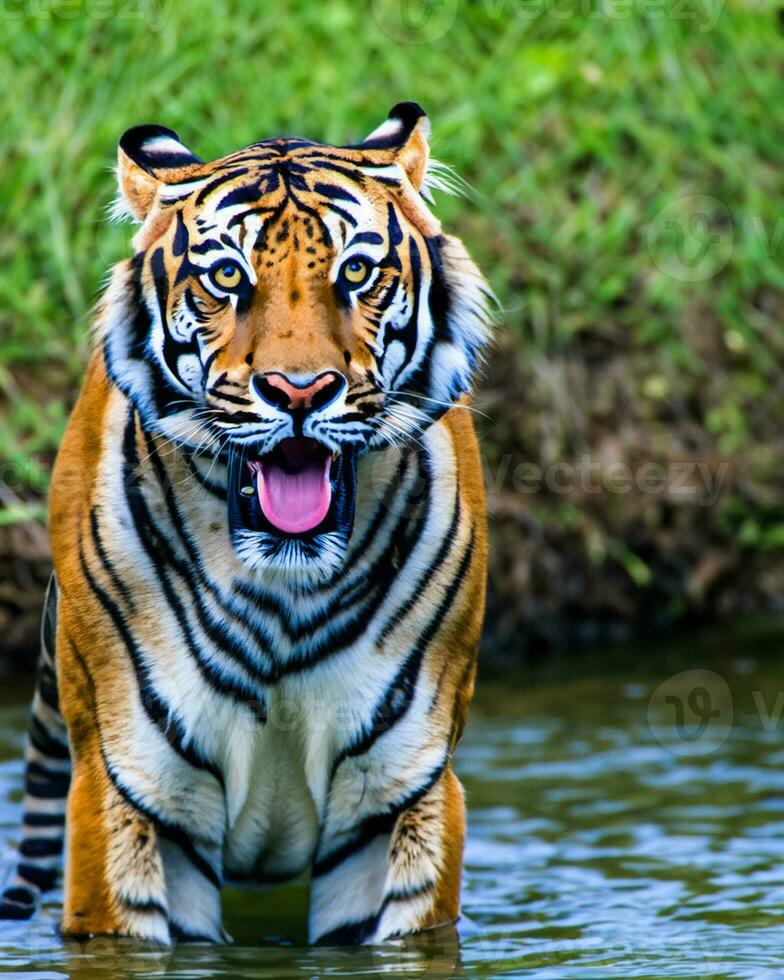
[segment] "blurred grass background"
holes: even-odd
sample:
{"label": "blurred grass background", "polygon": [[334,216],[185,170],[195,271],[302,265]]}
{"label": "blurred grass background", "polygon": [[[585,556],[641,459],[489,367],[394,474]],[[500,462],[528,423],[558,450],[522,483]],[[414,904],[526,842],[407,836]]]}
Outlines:
{"label": "blurred grass background", "polygon": [[[336,143],[361,138],[401,99],[417,99],[432,116],[434,154],[454,166],[475,188],[469,200],[439,199],[439,215],[467,241],[505,306],[502,332],[479,399],[494,532],[489,648],[505,656],[533,655],[587,636],[775,606],[784,592],[784,404],[782,400],[784,248],[782,17],[777,3],[727,0],[303,0],[271,5],[242,0],[22,0],[0,7],[0,126],[3,154],[0,181],[0,631],[7,652],[29,646],[49,557],[41,524],[49,467],[77,391],[88,343],[89,312],[110,264],[128,254],[130,229],[105,221],[115,185],[110,170],[121,131],[142,121],[170,125],[200,156],[218,156],[268,135],[294,133]],[[667,478],[645,492],[637,478],[645,464],[661,467]],[[627,493],[604,478],[621,464],[634,475]],[[540,467],[542,481],[520,476],[524,465]]]}

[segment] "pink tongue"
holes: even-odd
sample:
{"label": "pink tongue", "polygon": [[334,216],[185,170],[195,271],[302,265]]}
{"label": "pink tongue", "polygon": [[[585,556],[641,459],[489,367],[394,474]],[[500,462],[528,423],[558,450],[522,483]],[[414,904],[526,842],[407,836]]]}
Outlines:
{"label": "pink tongue", "polygon": [[331,459],[328,455],[323,461],[308,463],[297,473],[288,473],[280,465],[273,462],[262,462],[258,470],[257,487],[261,508],[267,519],[280,530],[287,533],[301,533],[311,530],[320,524],[326,516],[331,502],[331,487],[329,476]]}

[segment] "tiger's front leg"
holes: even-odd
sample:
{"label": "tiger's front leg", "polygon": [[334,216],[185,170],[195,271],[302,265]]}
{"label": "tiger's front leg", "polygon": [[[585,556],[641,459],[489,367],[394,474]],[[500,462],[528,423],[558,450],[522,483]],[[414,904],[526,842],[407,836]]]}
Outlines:
{"label": "tiger's front leg", "polygon": [[69,858],[66,867],[65,900],[62,924],[62,934],[72,936],[110,934],[169,944],[173,941],[222,942],[226,938],[221,926],[220,883],[212,868],[220,854],[200,851],[184,841],[168,838],[153,821],[119,794],[94,755],[83,747],[75,772],[68,804]]}
{"label": "tiger's front leg", "polygon": [[[154,766],[156,742],[149,732],[143,740],[130,721],[144,713],[130,690],[123,692],[123,673],[114,669],[112,690],[108,690],[100,662],[92,646],[83,651],[72,637],[86,635],[82,615],[74,628],[67,601],[62,603],[57,641],[58,681],[64,718],[68,724],[73,772],[67,807],[68,846],[61,931],[65,936],[115,935],[168,944],[176,940],[220,942],[226,938],[222,928],[220,901],[222,845],[205,817],[199,834],[195,816],[189,826],[186,812],[209,814],[211,799],[199,801],[197,784],[187,774]],[[188,801],[188,809],[181,807],[177,818],[177,801]],[[95,620],[93,636],[100,635],[100,623]],[[162,817],[168,803],[175,813]]]}
{"label": "tiger's front leg", "polygon": [[362,943],[375,943],[457,920],[459,912],[462,857],[465,833],[465,811],[462,787],[452,769],[451,759],[427,776],[425,784],[408,791],[401,803],[370,816],[331,841],[323,839],[313,871],[309,928],[311,941],[326,945],[352,945]]}
{"label": "tiger's front leg", "polygon": [[150,820],[121,795],[108,770],[97,720],[97,697],[96,682],[83,655],[61,621],[57,645],[60,698],[69,731],[73,771],[67,806],[68,848],[64,886],[64,906],[61,927],[63,935],[75,937],[97,934],[129,936],[168,943],[170,938],[165,880],[156,828]]}
{"label": "tiger's front leg", "polygon": [[65,896],[61,930],[64,935],[75,937],[97,934],[128,936],[167,943],[171,940],[165,879],[157,832],[151,821],[124,800],[106,776],[94,738],[91,745],[81,743],[68,802],[69,851],[64,884]]}

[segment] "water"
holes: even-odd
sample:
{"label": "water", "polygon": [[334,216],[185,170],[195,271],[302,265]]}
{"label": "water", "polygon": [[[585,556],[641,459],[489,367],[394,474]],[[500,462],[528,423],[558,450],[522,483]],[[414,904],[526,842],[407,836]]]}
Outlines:
{"label": "water", "polygon": [[[172,952],[100,938],[84,944],[64,943],[56,936],[58,896],[29,924],[0,923],[0,970],[29,978],[134,976],[306,978],[386,976],[396,978],[499,976],[541,978],[784,978],[784,663],[780,655],[784,633],[762,623],[735,634],[719,629],[647,649],[615,650],[598,657],[579,656],[534,672],[512,671],[481,682],[458,767],[467,791],[470,823],[460,935],[449,929],[373,950],[309,949],[305,944],[306,882],[268,891],[228,890],[224,898],[226,925],[236,941],[232,947],[181,946]],[[29,679],[5,679],[0,697],[0,831],[4,869],[11,864],[21,788],[20,752]]]}

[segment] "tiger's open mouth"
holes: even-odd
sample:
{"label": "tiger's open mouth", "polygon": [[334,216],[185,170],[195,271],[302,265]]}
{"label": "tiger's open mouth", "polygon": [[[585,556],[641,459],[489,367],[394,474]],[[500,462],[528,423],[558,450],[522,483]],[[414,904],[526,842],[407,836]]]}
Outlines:
{"label": "tiger's open mouth", "polygon": [[[262,512],[269,522],[282,533],[296,534],[310,532],[324,521],[331,505],[332,491],[330,476],[333,455],[322,445],[314,440],[302,438],[291,438],[281,443],[270,453],[257,460],[248,461],[247,466],[254,479],[254,485]],[[241,492],[248,494],[247,488],[241,488]]]}
{"label": "tiger's open mouth", "polygon": [[355,499],[355,451],[345,450],[336,454],[318,440],[307,437],[292,437],[282,441],[270,452],[257,456],[241,450],[233,450],[230,462],[229,499],[230,522],[233,528],[264,532],[277,536],[307,540],[317,535],[337,530],[350,533],[353,523]]}

